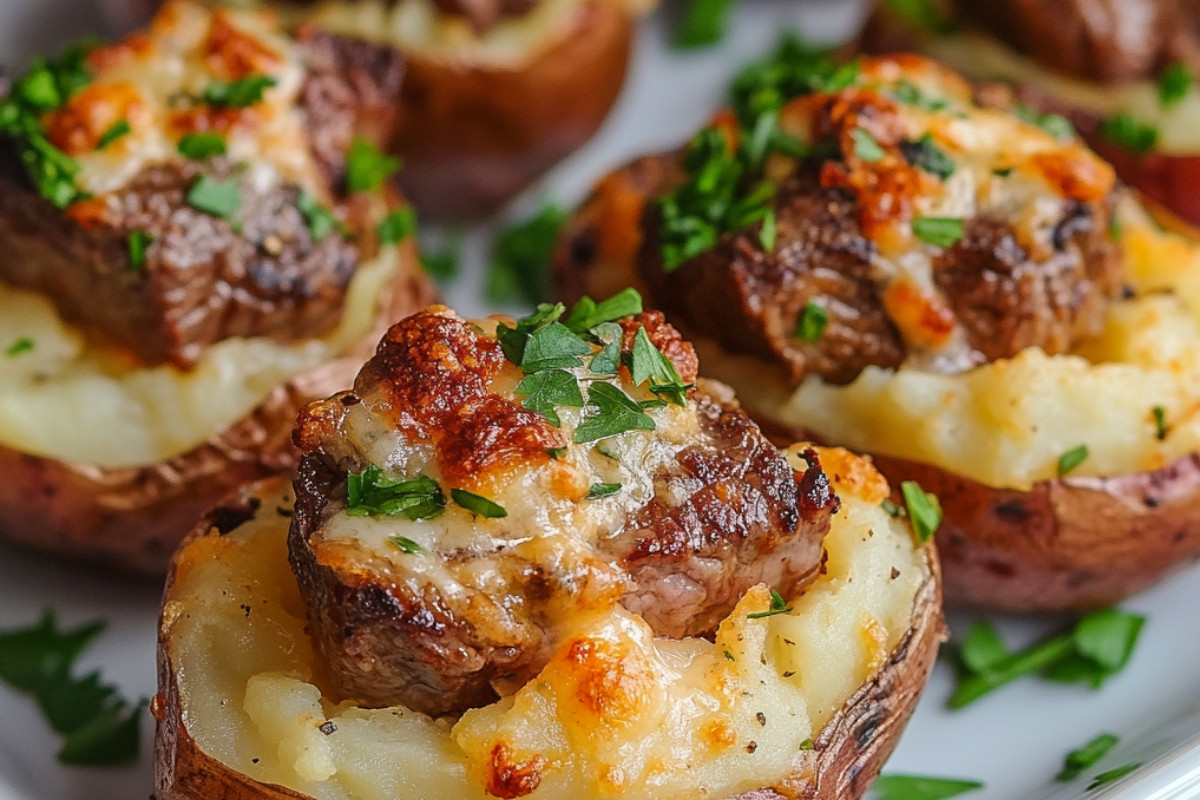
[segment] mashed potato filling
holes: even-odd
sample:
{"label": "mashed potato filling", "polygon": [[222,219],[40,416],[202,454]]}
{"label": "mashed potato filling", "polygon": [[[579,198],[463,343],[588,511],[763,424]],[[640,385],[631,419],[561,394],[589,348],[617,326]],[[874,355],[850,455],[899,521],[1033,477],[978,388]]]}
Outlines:
{"label": "mashed potato filling", "polygon": [[905,366],[895,371],[870,367],[848,386],[832,386],[808,377],[772,414],[786,424],[803,426],[818,436],[845,446],[925,462],[997,488],[1028,489],[1035,482],[1057,477],[1059,457],[1083,444],[1088,454],[1070,475],[1109,476],[1157,469],[1200,449],[1200,245],[1157,228],[1139,208],[1126,203],[1119,215],[1127,281],[1136,296],[1113,304],[1102,335],[1079,344],[1071,354],[1049,356],[1037,348],[951,376]]}
{"label": "mashed potato filling", "polygon": [[379,299],[399,267],[400,249],[385,246],[376,259],[358,269],[347,291],[344,317],[337,327],[324,337],[285,344],[263,338],[230,338],[210,346],[191,372],[170,365],[142,366],[122,353],[91,340],[59,316],[51,303],[41,295],[0,284],[0,375],[0,445],[41,456],[92,463],[105,468],[153,463],[183,453],[245,417],[278,385],[342,353],[369,332],[376,314]]}
{"label": "mashed potato filling", "polygon": [[[586,797],[669,798],[722,797],[781,781],[803,748],[885,661],[912,624],[916,598],[928,575],[926,557],[903,522],[889,516],[879,504],[888,489],[869,465],[843,451],[827,450],[821,458],[844,504],[825,540],[828,570],[778,615],[756,616],[771,606],[767,586],[753,587],[720,626],[714,641],[657,639],[642,620],[623,611],[581,619],[542,672],[514,694],[455,718],[433,719],[400,707],[367,709],[333,696],[305,629],[304,607],[286,560],[286,502],[264,501],[257,517],[227,535],[196,538],[178,554],[175,581],[164,606],[163,625],[188,731],[205,754],[258,781],[280,784],[316,798],[463,800],[494,795],[579,800]],[[799,465],[799,448],[789,455]]]}

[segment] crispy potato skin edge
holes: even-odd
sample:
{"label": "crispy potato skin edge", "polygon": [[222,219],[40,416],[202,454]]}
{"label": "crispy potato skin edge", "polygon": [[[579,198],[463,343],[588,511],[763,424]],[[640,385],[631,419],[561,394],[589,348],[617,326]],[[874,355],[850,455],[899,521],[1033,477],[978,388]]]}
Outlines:
{"label": "crispy potato skin edge", "polygon": [[[882,768],[914,710],[947,633],[942,612],[941,575],[937,553],[931,544],[923,548],[928,572],[915,597],[911,627],[873,678],[859,687],[815,739],[813,749],[798,752],[789,774],[776,785],[738,794],[728,800],[858,800]],[[187,731],[183,703],[170,649],[173,620],[165,613],[175,584],[176,564],[171,562],[163,594],[164,612],[159,621],[157,656],[158,692],[150,706],[155,719],[155,800],[250,800],[255,797],[276,800],[310,800],[306,796],[279,786],[259,783],[203,753]],[[284,479],[275,477],[243,489],[214,509],[192,529],[183,543],[202,536],[219,535],[213,523],[224,510],[236,513],[246,507],[249,498],[281,489]]]}
{"label": "crispy potato skin edge", "polygon": [[105,468],[93,464],[42,457],[0,446],[0,508],[0,537],[24,546],[63,556],[98,562],[124,572],[152,576],[163,574],[173,550],[198,517],[239,486],[272,474],[290,471],[299,459],[290,437],[297,413],[309,399],[325,396],[350,386],[359,367],[392,321],[433,301],[433,288],[417,266],[415,247],[409,243],[401,259],[401,268],[380,298],[373,328],[346,353],[275,388],[255,409],[227,430],[213,436],[188,451],[159,463],[127,468]]}

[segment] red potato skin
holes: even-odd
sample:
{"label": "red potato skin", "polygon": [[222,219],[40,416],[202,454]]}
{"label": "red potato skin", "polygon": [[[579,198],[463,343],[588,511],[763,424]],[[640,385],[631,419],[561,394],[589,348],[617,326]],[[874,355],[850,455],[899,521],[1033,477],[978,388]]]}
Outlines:
{"label": "red potato skin", "polygon": [[490,212],[592,136],[606,116],[622,87],[630,54],[635,21],[632,13],[613,0],[595,0],[580,6],[550,46],[528,62],[511,69],[435,60],[409,53],[399,100],[399,124],[390,148],[405,159],[398,179],[404,191],[425,216],[436,218],[473,218]]}
{"label": "red potato skin", "polygon": [[[871,679],[860,687],[814,739],[812,749],[798,752],[789,774],[775,785],[741,793],[728,800],[857,800],[862,797],[894,749],[928,679],[941,644],[948,638],[942,611],[941,577],[938,556],[932,544],[923,548],[929,572],[915,597],[911,627]],[[279,786],[259,783],[204,753],[188,733],[179,679],[171,660],[171,615],[179,613],[170,603],[179,561],[178,554],[168,572],[158,634],[158,691],[150,707],[156,721],[155,750],[155,800],[311,800],[304,795]],[[279,494],[284,479],[277,477],[243,489],[209,512],[190,532],[177,552],[182,553],[190,541],[206,536],[216,536],[229,529],[226,520],[248,518],[253,496]],[[253,508],[270,508],[270,504],[260,503]]]}
{"label": "red potato skin", "polygon": [[1039,482],[1029,491],[992,488],[930,465],[879,455],[872,459],[894,488],[909,479],[938,497],[945,515],[935,537],[945,572],[944,594],[948,606],[1015,613],[1053,613],[1104,608],[1149,586],[1200,557],[1200,516],[1195,512],[1200,495],[1200,454],[1192,454],[1158,470],[1106,478],[1068,477]]}
{"label": "red potato skin", "polygon": [[290,471],[299,460],[290,435],[297,413],[311,399],[325,396],[348,386],[375,343],[393,321],[433,301],[433,289],[425,276],[415,271],[416,251],[409,245],[401,259],[401,272],[380,298],[375,326],[347,354],[317,367],[274,389],[256,408],[229,429],[176,456],[154,464],[125,468],[104,468],[94,464],[43,457],[0,446],[0,512],[0,536],[19,545],[63,556],[93,561],[126,573],[161,576],[178,542],[201,514],[237,487],[269,475]]}

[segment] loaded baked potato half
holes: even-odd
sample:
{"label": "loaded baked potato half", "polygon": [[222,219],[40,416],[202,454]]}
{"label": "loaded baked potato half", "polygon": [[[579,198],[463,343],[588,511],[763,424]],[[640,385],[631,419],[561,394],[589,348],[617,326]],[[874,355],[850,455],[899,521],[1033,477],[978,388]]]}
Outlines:
{"label": "loaded baked potato half", "polygon": [[284,36],[262,15],[219,11],[183,2],[167,4],[149,28],[118,44],[71,52],[58,61],[39,62],[14,85],[0,109],[0,342],[0,462],[7,477],[0,491],[0,535],[31,547],[107,561],[125,570],[159,572],[199,514],[244,482],[293,467],[297,457],[288,435],[302,404],[343,384],[389,322],[430,299],[410,242],[397,236],[412,215],[386,187],[348,194],[337,188],[353,159],[378,160],[377,151],[356,136],[355,114],[368,113],[392,87],[370,82],[398,80],[399,65],[370,74],[361,64],[362,46],[321,34],[297,41]]}
{"label": "loaded baked potato half", "polygon": [[917,56],[870,57],[839,68],[786,47],[782,60],[739,77],[734,113],[722,116],[680,153],[648,156],[604,178],[562,234],[555,264],[561,292],[567,297],[633,276],[667,317],[695,342],[710,375],[731,384],[748,410],[773,431],[869,452],[894,487],[912,478],[940,498],[945,517],[938,534],[948,603],[1014,611],[1050,611],[1104,607],[1200,555],[1197,411],[1200,406],[1200,250],[1194,240],[1161,230],[1134,201],[1115,189],[1112,169],[1075,139],[1061,139],[1004,111],[975,104],[970,85],[946,69]]}
{"label": "loaded baked potato half", "polygon": [[[382,47],[405,61],[405,77],[392,101],[396,116],[388,146],[404,160],[398,181],[424,217],[472,218],[491,212],[593,136],[614,103],[623,84],[637,20],[652,7],[654,0],[319,0],[315,2],[280,2],[276,0],[227,0],[230,5],[271,7],[293,23]],[[132,0],[110,0],[115,18],[127,17]]]}
{"label": "loaded baked potato half", "polygon": [[1073,0],[1051,3],[1004,0],[984,3],[947,0],[926,4],[923,12],[915,15],[905,4],[883,0],[862,35],[861,44],[871,52],[920,51],[979,81],[1002,81],[1010,85],[1015,98],[1038,112],[1065,115],[1094,150],[1111,162],[1122,180],[1192,223],[1200,225],[1200,201],[1193,189],[1200,174],[1200,97],[1194,78],[1200,73],[1200,7],[1180,0]]}
{"label": "loaded baked potato half", "polygon": [[841,450],[772,446],[720,385],[697,381],[695,353],[657,313],[642,313],[635,294],[609,303],[544,308],[531,318],[469,321],[434,306],[393,326],[349,390],[307,407],[295,435],[305,454],[292,487],[278,480],[244,491],[203,520],[178,550],[168,577],[160,628],[156,796],[162,800],[211,797],[434,798],[600,797],[859,797],[882,766],[915,703],[943,637],[937,563],[931,544],[918,542],[906,521],[884,510],[889,487],[868,461]]}

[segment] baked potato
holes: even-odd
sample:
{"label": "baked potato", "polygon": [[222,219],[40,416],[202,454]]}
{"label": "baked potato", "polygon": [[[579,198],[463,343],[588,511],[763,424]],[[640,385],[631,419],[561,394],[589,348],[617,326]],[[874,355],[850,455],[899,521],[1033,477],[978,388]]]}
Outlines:
{"label": "baked potato", "polygon": [[1113,165],[1122,180],[1194,224],[1200,224],[1200,204],[1191,188],[1200,166],[1200,142],[1195,133],[1200,116],[1200,96],[1194,78],[1200,68],[1200,20],[1194,6],[1175,0],[1136,0],[1118,3],[1082,0],[1053,4],[1017,2],[979,3],[950,1],[931,4],[934,14],[916,19],[898,3],[881,2],[860,39],[868,52],[917,51],[932,56],[978,81],[1002,81],[1012,84],[1017,99],[1042,112],[1058,113],[1068,118],[1092,148]]}
{"label": "baked potato", "polygon": [[[389,148],[404,159],[398,181],[425,218],[462,218],[483,216],[496,208],[590,138],[603,121],[623,85],[637,19],[651,8],[652,0],[497,0],[493,2],[434,0],[325,0],[321,2],[233,2],[229,4],[269,6],[293,23],[384,46],[403,56],[406,74],[394,101],[396,116]],[[108,0],[114,20],[128,17],[131,0]]]}
{"label": "baked potato", "polygon": [[[969,84],[918,56],[865,58],[839,73],[850,84],[824,89],[832,68],[816,76],[816,87],[778,109],[779,128],[799,144],[764,161],[772,186],[757,219],[714,234],[710,245],[664,269],[669,214],[676,213],[690,176],[702,170],[698,138],[686,152],[646,157],[604,178],[561,235],[556,260],[557,281],[564,298],[632,277],[696,345],[709,375],[733,386],[747,409],[773,434],[788,440],[799,435],[873,454],[893,487],[912,478],[940,497],[945,515],[936,537],[944,553],[947,604],[1019,612],[1052,612],[1102,607],[1138,590],[1200,555],[1200,517],[1185,509],[1195,508],[1196,417],[1200,334],[1196,288],[1200,267],[1197,239],[1161,229],[1143,206],[1114,186],[1111,169],[1075,140],[1060,140],[999,110],[976,105]],[[710,130],[733,139],[729,162],[745,129],[723,115]],[[763,244],[768,210],[772,242]]]}
{"label": "baked potato", "polygon": [[[393,326],[350,390],[307,407],[295,435],[306,454],[291,488],[280,480],[245,490],[203,519],[177,552],[168,579],[160,625],[155,794],[162,800],[223,796],[396,798],[612,796],[637,797],[860,797],[881,768],[916,701],[943,637],[936,553],[883,505],[889,487],[868,461],[840,449],[772,448],[719,384],[671,385],[640,375],[646,357],[694,382],[695,355],[656,314],[601,314],[566,315],[549,307],[532,320],[465,322],[444,308],[428,309]],[[541,392],[519,382],[558,371],[587,383],[587,406]],[[651,424],[607,427],[599,396],[620,391]],[[565,347],[567,329],[595,343]],[[617,367],[612,349],[624,353],[631,367]]]}
{"label": "baked potato", "polygon": [[[151,28],[123,42],[34,67],[5,102],[0,202],[0,242],[9,254],[0,267],[0,376],[0,461],[9,477],[0,493],[0,535],[25,545],[72,556],[101,560],[126,571],[161,574],[173,549],[201,513],[241,483],[293,467],[297,458],[288,433],[303,403],[344,383],[390,321],[431,299],[411,241],[378,234],[380,221],[409,213],[389,189],[341,196],[331,190],[344,170],[357,111],[370,110],[370,90],[349,71],[338,72],[333,38],[288,41],[262,17],[206,10],[190,3],[166,5]],[[213,86],[246,87],[250,81],[264,94],[241,102],[199,101]],[[61,89],[57,106],[37,111],[37,88],[46,77]],[[214,188],[231,206],[219,210],[201,190]],[[220,149],[201,157],[183,143],[189,141]],[[209,67],[181,71],[191,58]],[[319,103],[299,99],[307,92],[327,98]],[[69,165],[55,174],[47,165]]]}

